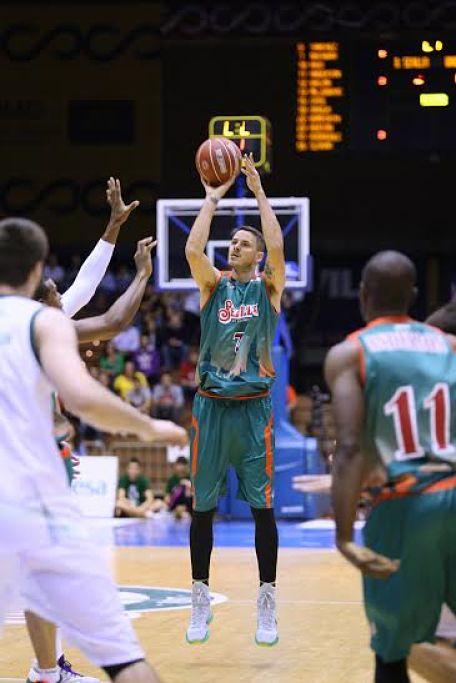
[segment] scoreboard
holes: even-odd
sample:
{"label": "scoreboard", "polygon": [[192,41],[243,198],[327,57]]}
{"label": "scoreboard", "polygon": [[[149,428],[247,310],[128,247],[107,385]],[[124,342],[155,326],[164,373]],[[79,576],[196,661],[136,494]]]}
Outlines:
{"label": "scoreboard", "polygon": [[347,151],[411,152],[446,153],[456,152],[456,39],[423,37],[407,40],[348,39],[343,41],[298,41],[295,46],[295,151],[299,154],[330,154]]}

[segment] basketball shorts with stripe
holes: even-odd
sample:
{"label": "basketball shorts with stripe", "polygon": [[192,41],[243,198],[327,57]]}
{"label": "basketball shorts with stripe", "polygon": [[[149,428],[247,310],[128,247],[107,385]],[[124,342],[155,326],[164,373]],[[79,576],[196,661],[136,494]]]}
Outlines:
{"label": "basketball shorts with stripe", "polygon": [[274,432],[272,414],[272,404],[270,396],[252,399],[236,400],[221,399],[203,396],[196,394],[193,406],[191,436],[191,476],[194,494],[194,509],[202,512],[215,508],[219,499],[226,491],[226,480],[228,468],[231,463],[235,469],[238,480],[237,498],[244,500],[251,506],[257,508],[271,508],[273,504],[274,448]]}

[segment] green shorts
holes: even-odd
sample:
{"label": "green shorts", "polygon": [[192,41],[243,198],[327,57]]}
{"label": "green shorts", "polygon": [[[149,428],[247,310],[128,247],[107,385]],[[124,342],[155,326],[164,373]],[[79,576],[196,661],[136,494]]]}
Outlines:
{"label": "green shorts", "polygon": [[393,662],[407,657],[413,644],[423,642],[433,642],[443,602],[456,614],[456,477],[441,481],[436,492],[412,495],[381,502],[373,510],[365,526],[364,537],[366,546],[379,553],[393,559],[401,559],[400,569],[387,580],[364,577],[364,594],[366,614],[372,629],[371,647],[385,662]]}
{"label": "green shorts", "polygon": [[231,463],[235,468],[239,482],[237,498],[248,502],[252,508],[271,508],[273,498],[274,436],[272,413],[272,405],[270,396],[251,399],[237,400],[219,399],[196,394],[193,406],[191,437],[191,476],[194,494],[194,508],[197,512],[215,509],[220,495],[225,494],[227,469]]}

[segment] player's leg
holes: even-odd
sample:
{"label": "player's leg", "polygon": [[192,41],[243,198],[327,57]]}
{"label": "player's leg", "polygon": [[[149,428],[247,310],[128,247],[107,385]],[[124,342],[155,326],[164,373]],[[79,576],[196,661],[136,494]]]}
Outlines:
{"label": "player's leg", "polygon": [[160,683],[160,680],[157,675],[145,661],[139,661],[124,664],[107,667],[104,667],[105,672],[109,675],[110,679],[116,683]]}
{"label": "player's leg", "polygon": [[191,475],[194,497],[194,507],[190,529],[190,548],[192,571],[192,608],[189,625],[186,635],[187,642],[194,644],[205,642],[209,636],[208,625],[212,619],[210,604],[209,583],[210,560],[213,546],[213,519],[218,499],[225,481],[227,464],[222,438],[225,409],[225,402],[196,395],[194,401],[192,417],[191,442]]}
{"label": "player's leg", "polygon": [[[107,565],[95,546],[86,540],[83,527],[73,518],[56,523],[52,517],[48,543],[38,549],[26,549],[21,554],[22,565],[27,573],[27,579],[24,583],[23,596],[31,610],[49,621],[61,626],[64,636],[73,642],[94,664],[109,671],[109,667],[125,667],[144,660],[144,654],[136,638],[130,622],[125,616],[116,587],[112,581]],[[158,680],[150,676],[136,679],[145,681]]]}
{"label": "player's leg", "polygon": [[257,602],[257,621],[256,644],[266,646],[272,646],[278,642],[275,600],[275,589],[278,548],[278,536],[273,507],[274,443],[274,434],[271,402],[270,397],[240,402],[236,405],[238,431],[241,435],[238,449],[232,449],[232,460],[237,472],[239,483],[239,497],[247,501],[251,507],[255,525],[255,545],[259,571],[260,586]]}
{"label": "player's leg", "polygon": [[409,681],[406,661],[413,643],[433,640],[444,596],[445,574],[444,544],[442,534],[444,527],[440,494],[425,494],[382,502],[374,508],[367,522],[364,533],[366,545],[379,553],[391,558],[398,558],[402,561],[399,570],[386,581],[364,577],[364,593],[366,613],[372,629],[371,645],[376,655],[376,683],[395,681],[402,683]]}

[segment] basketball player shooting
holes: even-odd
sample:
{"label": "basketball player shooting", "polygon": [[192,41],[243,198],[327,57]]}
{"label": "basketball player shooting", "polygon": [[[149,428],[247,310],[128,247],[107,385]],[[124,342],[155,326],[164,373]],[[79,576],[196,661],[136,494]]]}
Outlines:
{"label": "basketball player shooting", "polygon": [[[202,643],[209,637],[208,624],[212,618],[208,585],[210,559],[213,543],[213,518],[219,496],[223,491],[229,463],[235,467],[239,483],[239,497],[250,504],[255,523],[255,542],[260,578],[256,639],[257,645],[272,646],[278,641],[275,607],[275,587],[278,539],[273,507],[273,470],[274,438],[270,389],[274,379],[271,351],[285,278],[285,268],[282,231],[268,201],[251,157],[245,156],[243,172],[249,188],[257,199],[263,233],[249,226],[238,228],[233,232],[229,252],[230,272],[221,272],[206,258],[205,249],[218,202],[230,188],[234,178],[215,189],[202,181],[206,194],[205,200],[188,237],[186,255],[192,274],[200,290],[201,320],[201,339],[197,375],[199,387],[193,406],[191,437],[191,475],[194,492],[194,510],[190,532],[192,575],[192,611],[186,638],[189,643]],[[264,273],[257,272],[266,250],[267,257]]]}

